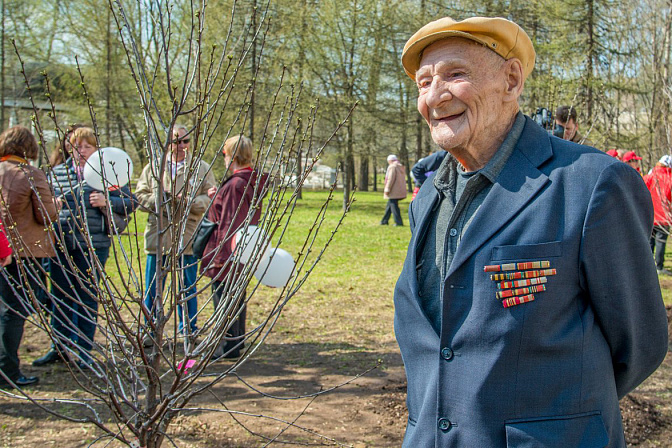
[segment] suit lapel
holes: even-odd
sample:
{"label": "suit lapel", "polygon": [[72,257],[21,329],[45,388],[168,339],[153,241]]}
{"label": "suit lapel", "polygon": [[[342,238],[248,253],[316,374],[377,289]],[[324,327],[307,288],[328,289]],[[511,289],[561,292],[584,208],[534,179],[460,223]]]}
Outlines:
{"label": "suit lapel", "polygon": [[[412,295],[417,297],[419,289],[417,271],[417,257],[422,241],[430,223],[430,216],[439,199],[439,194],[434,185],[426,187],[430,190],[425,194],[418,194],[411,204],[412,209],[417,215],[414,216],[416,224],[409,246],[409,251],[406,262],[407,278]],[[415,305],[419,307],[419,304],[416,300]]]}
{"label": "suit lapel", "polygon": [[552,156],[552,152],[549,139],[540,127],[528,119],[526,126],[512,154],[497,178],[489,193],[462,238],[447,274],[449,276],[458,269],[465,261],[500,229],[530,203],[549,181],[547,176],[537,169],[543,162]]}
{"label": "suit lapel", "polygon": [[436,207],[439,201],[439,194],[435,187],[432,184],[427,194],[419,195],[413,201],[413,209],[418,212],[418,216],[415,217],[416,221],[416,225],[411,244],[413,257],[414,263],[417,262],[417,253],[423,240],[430,223],[429,217],[432,215],[433,208]]}
{"label": "suit lapel", "polygon": [[428,229],[431,223],[432,210],[438,205],[440,196],[433,184],[433,178],[425,182],[431,182],[432,186],[426,186],[429,190],[427,193],[417,196],[412,203],[413,210],[418,214],[414,216],[416,224],[409,247],[405,268],[407,271],[407,278],[410,296],[416,299],[409,301],[418,313],[425,316],[426,321],[430,328],[434,331],[433,327],[429,323],[431,320],[424,309],[421,305],[419,300],[418,261],[418,254]]}

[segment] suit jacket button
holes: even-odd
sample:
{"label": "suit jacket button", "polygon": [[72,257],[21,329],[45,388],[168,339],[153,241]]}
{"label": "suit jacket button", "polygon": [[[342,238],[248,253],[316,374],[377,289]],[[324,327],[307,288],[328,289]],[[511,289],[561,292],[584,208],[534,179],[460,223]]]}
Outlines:
{"label": "suit jacket button", "polygon": [[450,360],[452,359],[454,354],[452,349],[448,347],[445,347],[441,349],[441,354],[442,358],[446,360]]}
{"label": "suit jacket button", "polygon": [[457,229],[453,228],[451,229],[450,230],[450,236],[453,237],[457,236]]}
{"label": "suit jacket button", "polygon": [[440,418],[438,421],[438,428],[442,431],[446,432],[450,430],[452,425],[450,421],[449,420],[444,418]]}

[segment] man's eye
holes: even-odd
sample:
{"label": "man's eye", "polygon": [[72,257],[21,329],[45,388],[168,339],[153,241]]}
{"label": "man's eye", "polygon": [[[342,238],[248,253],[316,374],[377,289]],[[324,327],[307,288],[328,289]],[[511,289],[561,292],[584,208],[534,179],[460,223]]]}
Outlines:
{"label": "man's eye", "polygon": [[424,80],[419,80],[417,83],[418,89],[422,89],[427,88],[431,85],[431,80],[429,79],[422,79]]}

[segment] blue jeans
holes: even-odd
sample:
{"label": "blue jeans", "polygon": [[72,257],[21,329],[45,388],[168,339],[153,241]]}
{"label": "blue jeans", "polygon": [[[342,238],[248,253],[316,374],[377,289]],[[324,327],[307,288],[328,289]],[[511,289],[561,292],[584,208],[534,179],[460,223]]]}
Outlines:
{"label": "blue jeans", "polygon": [[670,228],[669,226],[664,226],[654,225],[650,242],[651,249],[655,254],[654,258],[656,266],[658,270],[664,270],[664,258],[666,246],[666,241],[667,241]]}
{"label": "blue jeans", "polygon": [[[178,273],[181,272],[181,282],[178,297],[189,297],[187,304],[187,314],[189,318],[191,334],[197,330],[196,321],[196,315],[198,311],[197,290],[196,285],[198,269],[198,258],[192,255],[184,255],[179,259],[178,266]],[[146,287],[145,292],[145,304],[151,315],[156,295],[156,284],[157,254],[148,254],[147,258],[145,276]],[[182,306],[178,305],[177,310],[179,318],[179,325],[178,329],[181,333],[184,327]],[[168,275],[164,275],[163,280],[163,286]],[[163,256],[162,258],[164,265],[167,257]]]}
{"label": "blue jeans", "polygon": [[[69,250],[66,254],[57,247],[56,256],[52,261],[50,271],[52,284],[51,291],[53,297],[51,326],[60,343],[66,345],[71,344],[72,349],[78,351],[84,361],[88,361],[94,338],[97,322],[98,301],[96,295],[98,280],[96,276],[91,274],[96,272],[92,265],[89,254],[79,249]],[[109,255],[109,247],[94,249],[95,255],[99,260],[103,267]],[[69,256],[73,266],[68,262]]]}
{"label": "blue jeans", "polygon": [[399,204],[398,206],[399,199],[388,199],[383,219],[382,219],[380,224],[387,225],[391,214],[394,219],[396,225],[402,226],[403,223],[400,211]]}

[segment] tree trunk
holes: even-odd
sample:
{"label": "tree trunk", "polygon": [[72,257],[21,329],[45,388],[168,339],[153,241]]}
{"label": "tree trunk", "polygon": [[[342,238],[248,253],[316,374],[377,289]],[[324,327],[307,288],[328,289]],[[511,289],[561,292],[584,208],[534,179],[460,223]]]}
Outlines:
{"label": "tree trunk", "polygon": [[369,161],[368,156],[361,156],[360,161],[359,179],[358,190],[361,191],[369,191]]}
{"label": "tree trunk", "polygon": [[588,9],[587,14],[588,52],[586,64],[586,104],[587,124],[589,128],[593,122],[594,102],[593,82],[594,76],[594,63],[597,59],[596,50],[596,45],[594,31],[595,21],[594,0],[587,0],[586,3]]}
{"label": "tree trunk", "polygon": [[111,13],[109,8],[107,8],[106,35],[106,71],[105,94],[106,99],[105,112],[105,129],[106,133],[105,136],[107,141],[111,143],[111,120],[112,116],[111,111],[111,94],[112,76],[111,69],[112,71],[111,54],[111,19],[110,15]]}
{"label": "tree trunk", "polygon": [[4,130],[5,126],[5,0],[1,0],[0,9],[1,20],[0,37],[0,62],[1,66],[0,71],[0,128]]}
{"label": "tree trunk", "polygon": [[[297,152],[296,156],[297,160],[296,166],[297,178],[302,175],[303,168],[302,167],[302,154],[301,149],[298,149]],[[302,199],[302,188],[298,186],[297,197],[298,199]]]}
{"label": "tree trunk", "polygon": [[423,143],[423,131],[425,124],[420,114],[417,114],[416,121],[416,140],[415,163],[427,155],[427,151],[428,152]]}
{"label": "tree trunk", "polygon": [[373,181],[373,191],[376,192],[378,191],[378,182],[376,158],[375,156],[372,156],[372,161]]}
{"label": "tree trunk", "polygon": [[[255,105],[255,93],[256,89],[252,89],[250,97],[249,128],[249,138],[254,141]],[[251,65],[252,79],[256,78],[257,68],[256,51],[257,53],[256,39],[253,38],[251,52]],[[256,34],[257,22],[257,4],[256,0],[252,0],[252,30],[253,36]]]}
{"label": "tree trunk", "polygon": [[347,161],[347,156],[345,156],[339,163],[342,175],[343,191],[343,210],[345,210],[349,201],[350,192],[348,176]]}
{"label": "tree trunk", "polygon": [[402,136],[400,150],[400,159],[405,168],[407,181],[407,190],[411,193],[413,189],[412,184],[412,180],[410,174],[409,162],[407,142],[407,127],[402,127]]}
{"label": "tree trunk", "polygon": [[351,191],[356,187],[355,173],[354,154],[354,130],[353,117],[351,116],[347,124],[346,161],[346,165],[348,184],[348,190]]}

